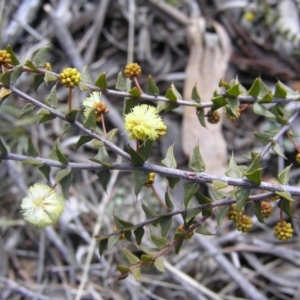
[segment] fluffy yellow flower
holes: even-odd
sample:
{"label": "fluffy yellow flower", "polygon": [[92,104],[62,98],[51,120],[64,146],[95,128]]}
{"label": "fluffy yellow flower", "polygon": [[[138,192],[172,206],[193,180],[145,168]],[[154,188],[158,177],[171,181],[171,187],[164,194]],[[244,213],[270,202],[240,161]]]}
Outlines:
{"label": "fluffy yellow flower", "polygon": [[103,101],[100,101],[101,93],[99,92],[93,92],[83,101],[82,105],[84,110],[83,113],[86,118],[87,118],[93,108],[94,110],[95,108],[96,120],[100,122],[101,114],[107,114],[109,111]]}
{"label": "fluffy yellow flower", "polygon": [[58,193],[49,186],[45,184],[36,183],[28,189],[28,193],[26,197],[22,199],[21,207],[23,216],[25,220],[34,225],[41,228],[51,225],[55,224],[59,219],[64,210],[65,203],[63,197],[57,194]]}
{"label": "fluffy yellow flower", "polygon": [[159,116],[155,107],[149,105],[143,104],[144,105],[135,106],[129,114],[125,115],[125,130],[130,133],[129,136],[130,139],[135,139],[144,140],[149,139],[154,141],[161,136],[165,135],[167,127],[162,121],[161,117]]}

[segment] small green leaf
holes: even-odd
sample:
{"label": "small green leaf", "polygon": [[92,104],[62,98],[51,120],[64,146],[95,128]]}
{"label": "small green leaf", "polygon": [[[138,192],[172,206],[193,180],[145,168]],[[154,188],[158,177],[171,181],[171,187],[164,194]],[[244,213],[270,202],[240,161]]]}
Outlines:
{"label": "small green leaf", "polygon": [[262,81],[260,77],[259,77],[257,78],[256,78],[249,90],[248,93],[250,95],[254,97],[263,96],[270,92],[270,88]]}
{"label": "small green leaf", "polygon": [[193,210],[189,210],[182,214],[183,219],[186,224],[191,223],[193,223],[195,219],[195,216],[197,216],[203,211],[200,209],[191,209]]}
{"label": "small green leaf", "polygon": [[161,162],[167,167],[170,168],[176,168],[177,166],[177,165],[174,155],[174,144],[170,146],[167,151],[166,156]]}
{"label": "small green leaf", "polygon": [[156,217],[156,215],[154,211],[153,211],[147,206],[143,203],[142,204],[142,208],[145,214],[147,219],[151,219],[155,217]]}
{"label": "small green leaf", "polygon": [[[122,276],[121,279],[123,279],[127,278],[129,271],[130,273],[130,268],[126,266],[120,265],[119,266],[118,264],[117,269],[122,275],[127,275],[126,277]],[[120,280],[119,277],[118,280]]]}
{"label": "small green leaf", "polygon": [[227,89],[226,90],[226,94],[233,97],[236,97],[240,95],[240,83],[238,83],[234,85]]}
{"label": "small green leaf", "polygon": [[293,202],[295,201],[293,200],[295,199],[291,198],[291,194],[288,192],[276,191],[275,194],[288,201]]}
{"label": "small green leaf", "polygon": [[145,262],[146,263],[154,261],[153,260],[153,256],[148,254],[143,254],[141,257],[141,262]]}
{"label": "small green leaf", "polygon": [[33,89],[37,94],[37,91],[39,87],[44,81],[44,75],[43,75],[38,74],[34,76],[33,81]]}
{"label": "small green leaf", "polygon": [[175,102],[167,101],[165,101],[159,100],[157,106],[157,112],[159,113],[163,111],[165,112],[169,112],[179,107],[180,105]]}
{"label": "small green leaf", "polygon": [[175,246],[175,253],[178,255],[182,246],[184,242],[184,241],[182,238]]}
{"label": "small green leaf", "polygon": [[175,209],[174,208],[173,202],[172,201],[167,191],[165,193],[165,203],[167,207],[171,210]]}
{"label": "small green leaf", "polygon": [[130,113],[133,108],[137,105],[137,100],[135,99],[129,98],[125,98],[124,105],[124,114],[126,114]]}
{"label": "small green leaf", "polygon": [[230,208],[230,206],[228,205],[224,205],[226,206],[222,206],[217,209],[216,213],[216,217],[218,226],[222,226],[221,225],[224,219],[227,215]]}
{"label": "small green leaf", "polygon": [[288,94],[289,95],[299,95],[299,92],[296,92],[292,90],[292,89],[285,85],[280,81],[278,80],[276,84],[275,92],[274,93],[274,97],[277,98],[286,98]]}
{"label": "small green leaf", "polygon": [[12,49],[11,45],[7,45],[6,50],[11,56],[12,64],[13,65],[15,66],[21,63],[19,61],[18,59],[14,53]]}
{"label": "small green leaf", "polygon": [[[104,73],[101,73],[98,77],[95,82],[95,85],[103,90],[106,90],[107,88],[107,81],[106,76],[107,72],[102,72]],[[126,86],[126,81],[125,84]],[[127,88],[126,89],[127,91]]]}
{"label": "small green leaf", "polygon": [[120,230],[121,229],[125,229],[130,230],[136,228],[136,226],[132,223],[121,219],[115,215],[114,214],[114,219],[116,227]]}
{"label": "small green leaf", "polygon": [[24,65],[28,68],[36,72],[38,72],[38,68],[31,62],[33,61],[27,60]]}
{"label": "small green leaf", "polygon": [[179,93],[174,85],[175,84],[171,84],[170,88],[167,91],[165,95],[166,98],[173,102],[176,102],[177,100],[181,100],[182,98],[181,94]]}
{"label": "small green leaf", "polygon": [[168,179],[169,187],[173,189],[174,189],[175,185],[180,181],[180,178],[170,177],[166,177],[167,181]]}
{"label": "small green leaf", "polygon": [[12,92],[13,91],[4,87],[3,86],[0,90],[0,106],[2,102],[8,97],[9,97],[9,96]]}
{"label": "small green leaf", "polygon": [[76,150],[82,146],[83,144],[87,143],[92,140],[92,137],[91,137],[87,135],[82,135],[78,140],[75,147],[76,149]]}
{"label": "small green leaf", "polygon": [[193,171],[198,172],[204,172],[205,170],[205,164],[203,160],[200,152],[199,145],[198,145],[194,147],[193,152],[189,166]]}
{"label": "small green leaf", "polygon": [[135,194],[137,197],[139,193],[144,185],[148,179],[148,173],[141,171],[136,170],[132,173],[134,173],[135,185]]}
{"label": "small green leaf", "polygon": [[222,96],[216,95],[218,96],[216,96],[211,100],[213,104],[211,108],[211,111],[214,111],[222,107],[223,107],[228,104],[228,101]]}
{"label": "small green leaf", "polygon": [[66,117],[68,121],[73,123],[76,119],[78,112],[80,112],[80,110],[78,109],[73,109],[69,111],[66,115]]}
{"label": "small green leaf", "polygon": [[88,66],[84,66],[84,67],[81,73],[82,82],[87,83],[91,83],[91,80],[88,69]]}
{"label": "small green leaf", "polygon": [[161,228],[161,233],[162,237],[166,237],[169,230],[172,224],[172,217],[164,217],[159,220],[159,224]]}
{"label": "small green leaf", "polygon": [[223,192],[219,190],[214,189],[213,186],[209,186],[209,188],[210,192],[215,200],[220,200],[225,198],[226,197],[226,193]]}
{"label": "small green leaf", "polygon": [[98,176],[101,185],[105,192],[106,191],[107,193],[107,185],[110,179],[111,173],[109,170],[104,170],[102,171],[101,171],[97,173],[97,178]]}
{"label": "small green leaf", "polygon": [[279,174],[278,173],[278,178],[279,182],[283,185],[287,185],[289,181],[290,175],[290,173],[291,165],[287,167]]}
{"label": "small green leaf", "polygon": [[96,129],[96,116],[95,109],[91,109],[91,110],[84,122],[84,126],[93,131]]}
{"label": "small green leaf", "polygon": [[256,102],[253,105],[253,110],[255,114],[263,116],[269,119],[275,119],[275,115],[272,113],[264,106],[263,105]]}
{"label": "small green leaf", "polygon": [[192,90],[192,92],[191,99],[198,103],[199,103],[201,102],[201,98],[198,92],[196,84],[195,84]]}
{"label": "small green leaf", "polygon": [[125,239],[130,242],[132,241],[131,236],[132,238],[132,234],[130,230],[128,230],[124,232]]}
{"label": "small green leaf", "polygon": [[141,269],[139,268],[135,268],[131,271],[133,276],[134,276],[135,280],[140,281],[141,275]]}
{"label": "small green leaf", "polygon": [[17,80],[20,76],[22,73],[21,74],[22,68],[23,66],[21,65],[17,65],[19,66],[15,66],[12,71],[10,77],[10,82],[13,86],[15,84]]}
{"label": "small green leaf", "polygon": [[152,241],[156,246],[156,247],[160,250],[166,247],[169,243],[170,242],[166,239],[153,234],[150,234],[150,237]]}
{"label": "small green leaf", "polygon": [[46,59],[47,54],[49,50],[50,46],[43,46],[45,47],[41,48],[33,58],[32,61],[37,65],[43,67],[45,64],[47,60]]}
{"label": "small green leaf", "polygon": [[73,175],[74,174],[70,173],[69,174],[61,179],[59,183],[60,183],[63,195],[65,199],[68,199],[69,197],[69,189],[71,185],[73,177]]}
{"label": "small green leaf", "polygon": [[132,161],[132,163],[134,166],[143,165],[145,161],[145,159],[138,153],[128,144],[127,147],[127,149]]}
{"label": "small green leaf", "polygon": [[187,182],[183,184],[184,188],[184,203],[185,207],[187,207],[189,202],[191,199],[195,194],[197,192],[199,188],[199,184],[198,184],[191,182]]}
{"label": "small green leaf", "polygon": [[90,159],[90,160],[101,164],[108,167],[112,167],[112,164],[110,162],[110,158],[105,147],[100,147],[99,146],[97,155],[92,159]]}
{"label": "small green leaf", "polygon": [[140,97],[141,95],[140,89],[139,91],[136,87],[133,87],[129,92],[129,94],[135,97]]}
{"label": "small green leaf", "polygon": [[71,174],[71,169],[62,169],[58,171],[57,172],[55,176],[55,182],[58,183],[64,178],[70,174]]}
{"label": "small green leaf", "polygon": [[57,90],[56,85],[54,85],[51,90],[49,96],[46,98],[45,103],[49,106],[53,108],[56,108],[58,105],[58,100],[56,96],[56,92]]}
{"label": "small green leaf", "polygon": [[48,182],[50,182],[50,174],[51,168],[48,166],[45,165],[41,166],[38,168],[42,173],[44,175]]}
{"label": "small green leaf", "polygon": [[119,240],[119,236],[118,235],[115,235],[108,237],[107,248],[107,249],[109,253],[116,244]]}
{"label": "small green leaf", "polygon": [[144,160],[146,161],[150,156],[152,148],[153,141],[149,139],[148,139],[140,146],[139,151],[139,153],[138,154],[143,157]]}
{"label": "small green leaf", "polygon": [[46,123],[44,122],[50,121],[56,118],[56,116],[50,113],[51,114],[46,115],[46,114],[42,116],[40,120],[39,119],[39,124]]}
{"label": "small green leaf", "polygon": [[260,223],[264,223],[264,219],[262,215],[261,208],[261,202],[254,202],[254,213],[257,219]]}
{"label": "small green leaf", "polygon": [[154,265],[158,271],[162,272],[166,272],[165,271],[163,260],[161,257],[160,257],[156,259],[154,263]]}
{"label": "small green leaf", "polygon": [[140,259],[139,261],[139,258],[132,253],[126,249],[124,247],[123,252],[123,253],[131,265],[135,265],[135,264],[139,263]]}
{"label": "small green leaf", "polygon": [[206,121],[205,113],[204,109],[197,109],[197,113],[198,119],[200,123],[203,127],[208,128],[206,127],[206,123],[205,119]]}
{"label": "small green leaf", "polygon": [[107,247],[108,242],[108,238],[104,239],[102,239],[99,243],[99,254],[101,257],[103,253]]}
{"label": "small green leaf", "polygon": [[65,165],[69,164],[68,163],[68,160],[66,156],[62,153],[62,151],[60,147],[60,143],[58,138],[55,142],[55,149],[58,160],[60,162]]}
{"label": "small green leaf", "polygon": [[143,227],[138,227],[138,228],[134,230],[134,234],[136,239],[137,245],[141,245],[141,242],[144,235],[145,231]]}
{"label": "small green leaf", "polygon": [[[211,199],[203,195],[197,191],[195,194],[195,197],[200,205],[210,204],[212,203]],[[211,215],[213,212],[212,208],[207,208],[202,210],[202,215],[204,216]]]}
{"label": "small green leaf", "polygon": [[117,134],[119,130],[118,128],[115,128],[111,130],[107,133],[107,139],[112,142],[114,142],[114,139]]}
{"label": "small green leaf", "polygon": [[209,231],[205,225],[201,225],[194,231],[197,233],[202,235],[206,235],[208,236],[215,235]]}
{"label": "small green leaf", "polygon": [[49,82],[57,81],[57,77],[51,73],[50,72],[46,72],[44,76],[44,81],[47,86]]}
{"label": "small green leaf", "polygon": [[269,143],[272,139],[272,138],[269,134],[265,134],[254,132],[254,136],[261,142],[265,145]]}
{"label": "small green leaf", "polygon": [[33,144],[32,140],[30,136],[28,136],[28,142],[27,155],[34,157],[40,156],[39,155],[39,154],[37,150],[35,148]]}
{"label": "small green leaf", "polygon": [[243,209],[246,202],[250,195],[250,189],[242,187],[238,187],[235,192],[236,202],[236,206],[237,212],[239,212]]}
{"label": "small green leaf", "polygon": [[115,88],[118,90],[123,91],[127,91],[128,87],[127,89],[126,81],[122,72],[120,72],[118,73],[117,82]]}
{"label": "small green leaf", "polygon": [[225,188],[228,186],[228,183],[220,180],[213,180],[212,185],[213,188],[217,190]]}
{"label": "small green leaf", "polygon": [[18,116],[18,120],[19,119],[24,116],[31,113],[35,110],[35,106],[33,104],[29,103],[27,103],[21,111]]}
{"label": "small green leaf", "polygon": [[154,95],[155,96],[159,95],[159,89],[155,83],[151,75],[149,75],[147,79],[146,93],[150,95]]}
{"label": "small green leaf", "polygon": [[4,72],[0,78],[0,82],[3,83],[4,86],[9,87],[10,85],[10,80],[11,70],[6,71],[5,74]]}
{"label": "small green leaf", "polygon": [[239,100],[235,98],[228,98],[227,100],[229,104],[228,106],[230,110],[229,116],[231,114],[238,118],[239,117],[238,113],[240,104]]}
{"label": "small green leaf", "polygon": [[282,152],[281,148],[277,142],[274,144],[273,143],[272,149],[276,154],[285,159],[287,159],[283,152]]}
{"label": "small green leaf", "polygon": [[260,184],[261,180],[261,176],[262,170],[260,167],[260,161],[261,157],[260,154],[253,154],[253,159],[251,164],[249,168],[246,170],[244,175],[252,182],[256,184]]}
{"label": "small green leaf", "polygon": [[278,205],[279,209],[283,210],[285,214],[286,214],[291,218],[293,218],[293,214],[291,208],[291,204],[292,202],[285,199],[280,199],[280,202],[279,200]]}

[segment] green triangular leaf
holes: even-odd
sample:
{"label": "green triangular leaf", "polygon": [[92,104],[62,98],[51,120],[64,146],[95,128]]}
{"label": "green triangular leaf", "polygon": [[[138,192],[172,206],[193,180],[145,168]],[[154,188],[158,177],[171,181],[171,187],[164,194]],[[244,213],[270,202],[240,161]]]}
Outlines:
{"label": "green triangular leaf", "polygon": [[206,121],[205,113],[204,109],[197,109],[197,113],[198,119],[200,123],[203,127],[208,128],[206,127],[206,123],[205,119]]}
{"label": "green triangular leaf", "polygon": [[[119,240],[119,236],[118,235],[114,235],[109,237],[108,236],[107,249],[109,253],[116,244]],[[129,272],[129,269],[127,266],[128,270]],[[119,268],[118,269],[119,271]]]}
{"label": "green triangular leaf", "polygon": [[269,134],[265,134],[254,132],[254,136],[261,142],[265,145],[269,143],[272,139],[272,138]]}
{"label": "green triangular leaf", "polygon": [[101,185],[105,192],[107,192],[107,185],[110,179],[111,173],[109,170],[105,170],[101,171],[97,173],[97,178],[98,176]]}
{"label": "green triangular leaf", "polygon": [[168,179],[169,187],[173,189],[174,189],[175,185],[180,181],[180,178],[170,177],[166,177],[167,181]]}
{"label": "green triangular leaf", "polygon": [[78,140],[75,147],[76,149],[76,150],[84,144],[92,140],[92,137],[91,137],[87,135],[82,135]]}
{"label": "green triangular leaf", "polygon": [[80,110],[78,109],[73,109],[69,111],[66,115],[67,120],[70,122],[74,122],[76,119],[78,112],[80,112]]}
{"label": "green triangular leaf", "polygon": [[264,219],[262,215],[261,208],[261,202],[254,202],[254,213],[257,219],[260,223],[264,223]]}
{"label": "green triangular leaf", "polygon": [[135,194],[137,197],[139,193],[142,188],[148,179],[148,173],[147,173],[143,171],[138,171],[136,170],[132,173],[134,173],[135,183]]}
{"label": "green triangular leaf", "polygon": [[154,244],[155,244],[157,248],[161,250],[162,249],[166,247],[169,243],[170,242],[166,239],[153,234],[150,234],[151,239]]}
{"label": "green triangular leaf", "polygon": [[171,210],[175,209],[174,208],[173,202],[172,201],[167,191],[165,193],[165,203],[167,207]]}
{"label": "green triangular leaf", "polygon": [[4,86],[9,87],[10,85],[10,80],[11,70],[7,70],[9,71],[4,71],[6,72],[2,74],[0,78],[0,82],[3,83]]}
{"label": "green triangular leaf", "polygon": [[[200,205],[210,204],[212,203],[211,199],[203,195],[197,191],[194,196],[195,196],[195,197]],[[202,215],[204,216],[211,215],[213,212],[212,208],[207,208],[202,210]]]}
{"label": "green triangular leaf", "polygon": [[55,151],[59,162],[61,162],[61,163],[66,165],[68,164],[68,160],[66,156],[62,153],[62,151],[60,147],[60,143],[58,138],[55,142]]}
{"label": "green triangular leaf", "polygon": [[46,46],[42,48],[36,53],[37,54],[33,57],[32,61],[37,65],[41,67],[43,67],[45,64],[47,60],[46,59],[47,54],[49,50],[50,46]]}
{"label": "green triangular leaf", "polygon": [[169,230],[172,224],[172,217],[164,217],[159,220],[159,224],[161,228],[161,233],[162,237],[166,237]]}
{"label": "green triangular leaf", "polygon": [[128,144],[127,147],[127,149],[132,161],[132,164],[135,166],[139,165],[143,165],[145,161],[145,159],[138,153]]}
{"label": "green triangular leaf", "polygon": [[252,182],[256,184],[260,184],[261,182],[261,178],[262,168],[260,168],[260,161],[261,157],[260,154],[253,154],[253,159],[251,164],[249,168],[245,171],[244,175]]}
{"label": "green triangular leaf", "polygon": [[177,165],[174,155],[174,144],[170,146],[167,151],[166,156],[161,162],[167,167],[170,168],[176,168],[177,166]]}
{"label": "green triangular leaf", "polygon": [[91,110],[88,115],[84,122],[84,126],[93,131],[96,129],[96,116],[95,109],[91,109]]}
{"label": "green triangular leaf", "polygon": [[99,243],[99,254],[101,257],[103,253],[107,247],[108,242],[108,238],[104,239],[102,239]]}
{"label": "green triangular leaf", "polygon": [[154,263],[154,265],[158,271],[162,272],[166,272],[165,271],[163,260],[161,257],[160,257],[156,259]]}
{"label": "green triangular leaf", "polygon": [[216,95],[218,96],[216,96],[211,100],[213,104],[211,108],[211,110],[212,112],[222,107],[223,107],[228,104],[228,101],[222,96]]}
{"label": "green triangular leaf", "polygon": [[107,151],[105,147],[100,147],[99,146],[97,155],[92,159],[90,159],[90,160],[101,164],[107,167],[112,167],[112,165],[110,161],[110,158]]}
{"label": "green triangular leaf", "polygon": [[193,171],[198,172],[204,172],[205,170],[205,164],[203,160],[200,152],[199,145],[198,145],[194,147],[193,152],[189,166]]}
{"label": "green triangular leaf", "polygon": [[129,92],[129,94],[135,97],[140,97],[141,95],[140,89],[139,91],[136,87],[133,87]]}
{"label": "green triangular leaf", "polygon": [[235,192],[236,202],[236,206],[237,212],[239,212],[243,209],[246,202],[250,195],[250,189],[242,187],[238,187]]}
{"label": "green triangular leaf", "polygon": [[64,178],[70,174],[71,174],[71,169],[60,169],[62,170],[58,170],[55,176],[55,182],[58,183]]}
{"label": "green triangular leaf", "polygon": [[148,139],[140,146],[139,151],[139,155],[142,156],[145,161],[149,158],[151,153],[153,141],[149,139]]}
{"label": "green triangular leaf", "polygon": [[170,87],[167,91],[165,95],[166,98],[173,102],[176,102],[177,100],[181,100],[182,98],[181,94],[178,92],[174,84],[172,83]]}
{"label": "green triangular leaf", "polygon": [[7,45],[6,50],[11,56],[12,64],[13,65],[15,66],[20,64],[19,60],[18,59],[14,53],[12,49],[11,45]]}
{"label": "green triangular leaf", "polygon": [[291,198],[291,194],[288,192],[276,191],[275,194],[288,201],[293,202],[295,201],[293,200],[295,199]]}
{"label": "green triangular leaf", "polygon": [[151,75],[149,75],[147,79],[147,83],[146,92],[147,94],[156,96],[159,95],[159,90],[153,79]]}
{"label": "green triangular leaf", "polygon": [[37,94],[37,91],[39,87],[44,81],[44,75],[40,75],[38,74],[34,76],[33,81],[33,89]]}
{"label": "green triangular leaf", "polygon": [[142,239],[144,235],[145,231],[143,227],[138,227],[138,228],[134,230],[134,234],[136,239],[137,245],[141,245]]}
{"label": "green triangular leaf", "polygon": [[283,185],[287,185],[289,181],[290,175],[290,173],[291,165],[287,167],[279,174],[278,173],[278,178],[279,182]]}
{"label": "green triangular leaf", "polygon": [[136,226],[132,223],[121,219],[115,215],[114,214],[114,218],[115,224],[118,230],[123,229],[131,230],[136,228]]}
{"label": "green triangular leaf", "polygon": [[10,82],[13,86],[15,84],[17,80],[20,76],[22,73],[21,74],[22,68],[23,66],[21,65],[17,65],[19,66],[15,66],[12,71],[10,77]]}
{"label": "green triangular leaf", "polygon": [[21,111],[18,116],[18,120],[19,119],[24,116],[33,112],[34,112],[35,108],[35,106],[33,104],[29,103],[27,103]]}
{"label": "green triangular leaf", "polygon": [[123,252],[123,253],[129,262],[130,264],[134,265],[138,263],[139,263],[140,259],[139,261],[139,258],[132,253],[126,249],[124,247]]}
{"label": "green triangular leaf", "polygon": [[101,73],[98,77],[95,82],[95,85],[103,90],[106,90],[107,88],[107,81],[106,76],[107,72],[102,72],[104,73]]}
{"label": "green triangular leaf", "polygon": [[60,183],[62,190],[63,195],[65,199],[68,199],[69,197],[69,189],[71,185],[73,176],[73,174],[71,173],[69,174],[60,180]]}
{"label": "green triangular leaf", "polygon": [[253,104],[253,110],[255,114],[263,116],[270,119],[275,119],[274,113],[273,115],[264,105],[263,107],[263,105],[256,102],[256,103]]}
{"label": "green triangular leaf", "polygon": [[292,202],[285,199],[281,199],[278,203],[278,205],[279,209],[283,210],[285,214],[286,214],[291,218],[293,218],[293,214],[291,208],[291,204]]}
{"label": "green triangular leaf", "polygon": [[45,165],[41,166],[38,168],[42,173],[44,175],[48,182],[50,182],[50,174],[51,168],[48,166]]}
{"label": "green triangular leaf", "polygon": [[229,167],[228,172],[227,170],[225,174],[229,177],[234,178],[242,178],[243,176],[242,172],[241,171],[236,163],[235,159],[234,158],[233,153],[232,155],[229,162]]}
{"label": "green triangular leaf", "polygon": [[201,225],[194,231],[197,233],[202,235],[206,235],[208,236],[215,235],[209,231],[205,225]]}
{"label": "green triangular leaf", "polygon": [[192,90],[192,92],[191,99],[198,103],[202,102],[201,101],[201,98],[199,94],[197,89],[196,84],[195,84]]}
{"label": "green triangular leaf", "polygon": [[47,72],[46,72],[44,76],[44,81],[47,86],[49,82],[57,81],[57,77],[51,73]]}
{"label": "green triangular leaf", "polygon": [[189,202],[191,199],[195,194],[197,192],[199,188],[199,184],[198,184],[191,182],[187,182],[183,184],[184,188],[184,203],[185,207],[187,207]]}
{"label": "green triangular leaf", "polygon": [[145,214],[147,219],[151,219],[155,217],[156,217],[156,215],[154,211],[153,211],[149,208],[148,207],[148,206],[143,203],[142,204],[142,208]]}
{"label": "green triangular leaf", "polygon": [[225,188],[228,186],[228,183],[220,180],[213,180],[212,183],[212,187],[217,190]]}
{"label": "green triangular leaf", "polygon": [[140,281],[141,275],[141,269],[139,268],[134,268],[131,272],[135,279],[135,280]]}
{"label": "green triangular leaf", "polygon": [[27,60],[24,65],[28,68],[36,72],[38,72],[38,68],[34,65],[32,61],[28,60]]}
{"label": "green triangular leaf", "polygon": [[49,106],[53,108],[56,108],[58,105],[58,100],[56,96],[56,89],[57,91],[56,85],[54,85],[51,90],[49,96],[46,98],[45,103]]}
{"label": "green triangular leaf", "polygon": [[118,73],[117,82],[115,88],[118,90],[123,91],[127,91],[128,87],[127,89],[126,81],[122,72],[120,72]]}
{"label": "green triangular leaf", "polygon": [[39,154],[37,150],[35,149],[34,145],[30,136],[28,136],[28,142],[27,155],[34,157],[35,157],[39,156]]}
{"label": "green triangular leaf", "polygon": [[230,206],[228,205],[224,205],[226,206],[222,206],[217,209],[216,213],[216,217],[218,226],[222,226],[221,225],[224,219],[227,215],[230,208]]}
{"label": "green triangular leaf", "polygon": [[281,148],[277,142],[274,144],[273,143],[272,149],[276,154],[285,159],[287,159],[283,152],[282,152]]}

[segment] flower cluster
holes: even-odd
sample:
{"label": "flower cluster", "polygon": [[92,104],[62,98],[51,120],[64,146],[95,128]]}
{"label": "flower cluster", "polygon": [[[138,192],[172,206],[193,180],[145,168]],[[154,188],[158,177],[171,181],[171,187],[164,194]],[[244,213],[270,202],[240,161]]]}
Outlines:
{"label": "flower cluster", "polygon": [[236,208],[236,204],[232,204],[230,207],[230,209],[227,215],[228,219],[233,220],[235,223],[238,231],[247,232],[252,228],[253,224],[253,223],[250,217],[244,214],[242,213],[244,212],[238,212]]}
{"label": "flower cluster", "polygon": [[136,63],[131,63],[125,66],[124,73],[125,77],[130,79],[131,80],[135,77],[139,77],[141,75],[141,71],[142,71],[140,66]]}
{"label": "flower cluster", "polygon": [[267,218],[271,216],[273,210],[272,206],[269,202],[263,201],[261,203],[261,210],[262,216],[263,218]]}
{"label": "flower cluster", "polygon": [[284,221],[279,221],[274,228],[274,233],[275,237],[279,240],[286,241],[291,238],[292,238],[293,234],[293,229],[291,223]]}
{"label": "flower cluster", "polygon": [[65,68],[60,74],[61,81],[64,86],[68,88],[73,88],[76,86],[78,86],[81,80],[81,75],[79,71],[75,68]]}
{"label": "flower cluster", "polygon": [[52,69],[52,67],[50,63],[48,62],[47,61],[44,65],[44,69],[48,70],[49,71],[53,70]]}
{"label": "flower cluster", "polygon": [[65,203],[64,198],[56,193],[56,191],[49,186],[44,184],[37,183],[29,188],[28,193],[26,197],[22,199],[21,207],[24,218],[26,220],[30,223],[40,228],[55,224],[59,219],[64,210]]}
{"label": "flower cluster", "polygon": [[11,56],[6,50],[0,50],[0,64],[7,63],[9,64],[12,63]]}
{"label": "flower cluster", "polygon": [[148,175],[148,178],[144,185],[144,186],[149,187],[154,183],[155,175],[155,173],[154,172],[150,172]]}
{"label": "flower cluster", "polygon": [[217,111],[210,111],[212,110],[208,111],[207,116],[207,121],[212,124],[217,124],[220,120],[220,113]]}
{"label": "flower cluster", "polygon": [[106,106],[105,102],[101,101],[100,102],[101,93],[99,92],[93,92],[83,101],[82,105],[84,110],[83,113],[86,118],[89,116],[90,113],[94,108],[96,116],[96,120],[98,123],[101,119],[101,115],[104,114],[108,114],[109,112],[108,108]]}
{"label": "flower cluster", "polygon": [[144,140],[149,139],[153,141],[166,134],[167,127],[162,121],[161,117],[159,116],[155,107],[148,105],[144,104],[140,105],[134,107],[131,112],[125,115],[125,129],[129,134],[129,138],[132,139]]}

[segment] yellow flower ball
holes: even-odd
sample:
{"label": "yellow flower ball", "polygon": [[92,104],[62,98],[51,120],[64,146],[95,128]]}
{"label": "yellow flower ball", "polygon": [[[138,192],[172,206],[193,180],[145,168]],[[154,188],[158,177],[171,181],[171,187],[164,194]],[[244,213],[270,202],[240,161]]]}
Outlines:
{"label": "yellow flower ball", "polygon": [[25,220],[34,225],[40,228],[55,224],[59,219],[64,210],[65,204],[64,198],[62,196],[58,195],[56,191],[46,184],[37,183],[30,187],[29,188],[28,193],[26,197],[22,199],[21,207],[23,216]]}
{"label": "yellow flower ball", "polygon": [[165,124],[164,124],[155,107],[149,105],[143,104],[144,105],[135,106],[129,114],[125,115],[125,129],[129,134],[129,138],[132,139],[144,140],[149,139],[153,141],[166,134],[166,130],[167,128]]}

